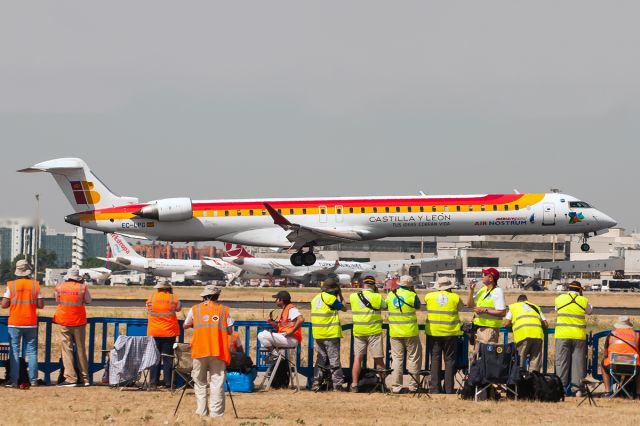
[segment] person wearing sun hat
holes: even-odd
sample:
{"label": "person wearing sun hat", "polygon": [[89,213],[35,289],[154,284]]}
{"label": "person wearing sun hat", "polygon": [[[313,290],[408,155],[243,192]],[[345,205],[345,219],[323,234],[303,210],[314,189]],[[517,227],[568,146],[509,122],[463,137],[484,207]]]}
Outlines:
{"label": "person wearing sun hat", "polygon": [[[64,380],[57,386],[74,387],[79,385],[90,386],[88,362],[86,347],[86,328],[87,320],[85,304],[91,304],[91,296],[78,267],[74,266],[68,270],[64,282],[58,285],[54,292],[57,305],[53,320],[58,326],[58,331],[60,338],[60,345],[64,370]],[[74,366],[74,358],[76,354],[81,378],[76,373]]]}
{"label": "person wearing sun hat", "polygon": [[[636,368],[640,370],[640,333],[634,331],[633,324],[628,316],[619,316],[616,322],[613,326],[613,329],[605,341],[604,352],[604,357],[601,365],[603,370],[603,380],[605,392],[611,392],[611,376],[609,370],[612,360],[612,354],[636,356]],[[635,379],[636,396],[640,393],[640,374],[636,374]]]}
{"label": "person wearing sun hat", "polygon": [[157,386],[159,381],[160,371],[160,364],[162,364],[163,378],[163,385],[166,387],[171,387],[171,373],[172,357],[174,353],[173,346],[176,340],[176,337],[180,335],[180,329],[176,313],[181,310],[181,302],[177,296],[173,294],[173,287],[168,281],[161,281],[154,286],[155,292],[150,295],[146,302],[148,320],[147,335],[153,337],[157,348],[161,356],[161,362],[151,369],[151,386]]}
{"label": "person wearing sun hat", "polygon": [[44,308],[44,300],[40,290],[40,283],[34,278],[30,277],[34,269],[26,260],[17,260],[15,268],[15,279],[7,282],[6,289],[1,304],[2,309],[9,308],[8,331],[11,346],[10,355],[10,387],[17,387],[19,375],[19,358],[23,341],[26,342],[29,378],[31,386],[37,386],[38,365],[37,354],[37,337],[38,319],[36,310]]}
{"label": "person wearing sun hat", "polygon": [[[229,308],[218,303],[221,289],[213,285],[207,285],[200,294],[204,302],[195,305],[190,309],[183,326],[184,329],[194,328],[191,346],[193,365],[192,375],[196,397],[196,414],[203,416],[218,417],[223,416],[225,407],[224,386],[226,367],[231,363],[231,343],[234,322],[229,313]],[[209,400],[207,404],[207,388],[209,384],[210,390]]]}
{"label": "person wearing sun hat", "polygon": [[382,332],[383,321],[381,311],[387,308],[386,302],[378,291],[375,277],[371,276],[365,276],[362,281],[364,289],[362,291],[352,293],[350,297],[350,305],[352,313],[354,344],[354,357],[352,371],[352,381],[350,389],[353,393],[358,391],[358,382],[361,370],[363,359],[369,354],[373,359],[375,368],[380,369],[384,369],[384,358]]}
{"label": "person wearing sun hat", "polygon": [[555,309],[557,313],[555,328],[556,345],[555,350],[555,372],[561,379],[564,387],[571,384],[573,388],[578,390],[577,396],[581,396],[582,382],[587,372],[587,323],[586,316],[592,314],[592,307],[582,293],[582,284],[577,281],[572,281],[568,286],[568,292],[555,297]]}
{"label": "person wearing sun hat", "polygon": [[407,391],[403,386],[404,360],[406,355],[406,368],[411,374],[408,391],[417,391],[418,385],[415,379],[421,369],[422,361],[422,347],[420,339],[416,311],[420,309],[420,300],[414,289],[414,279],[409,275],[402,275],[398,282],[398,288],[390,292],[386,299],[387,308],[389,313],[388,318],[392,365],[393,372],[391,373],[392,393],[403,393]]}
{"label": "person wearing sun hat", "polygon": [[[430,351],[431,357],[431,393],[444,393],[451,394],[455,393],[454,384],[458,344],[458,337],[462,335],[461,324],[459,312],[463,305],[459,296],[451,291],[455,286],[449,278],[442,277],[437,280],[434,291],[426,293],[425,300],[426,315],[425,332],[430,337],[431,345]],[[445,370],[444,379],[444,390],[442,386],[441,368],[443,353]]]}

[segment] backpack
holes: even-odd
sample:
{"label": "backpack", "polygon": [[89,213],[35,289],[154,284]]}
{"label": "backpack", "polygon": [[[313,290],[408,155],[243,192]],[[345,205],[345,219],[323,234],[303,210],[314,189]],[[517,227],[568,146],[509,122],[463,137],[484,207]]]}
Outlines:
{"label": "backpack", "polygon": [[[18,382],[17,384],[21,389],[30,387],[30,381],[28,373],[27,364],[24,358],[20,356],[19,361],[19,368],[18,366],[19,371]],[[10,362],[6,367],[5,380],[10,383]]]}
{"label": "backpack", "polygon": [[561,379],[555,374],[543,374],[535,371],[530,373],[533,378],[533,392],[535,400],[543,402],[555,402],[564,401],[565,395]]}
{"label": "backpack", "polygon": [[[235,352],[231,352],[231,360],[229,365],[226,371],[232,371],[244,373],[250,373],[253,367],[253,360],[247,355],[243,352],[237,352],[233,351]],[[281,365],[285,361],[281,361]]]}
{"label": "backpack", "polygon": [[[535,400],[534,377],[530,372],[525,369],[520,369],[519,373],[520,377],[517,387],[518,400]],[[515,397],[513,393],[507,391],[507,397],[510,399],[514,399]],[[512,385],[508,385],[507,387],[514,392],[516,391],[516,387]]]}
{"label": "backpack", "polygon": [[367,368],[361,370],[358,380],[358,392],[369,392],[373,390],[379,381],[378,376],[374,370]]}
{"label": "backpack", "polygon": [[276,371],[272,371],[273,379],[271,383],[271,388],[288,388],[290,381],[290,376],[289,363],[285,360],[281,360],[281,361]]}

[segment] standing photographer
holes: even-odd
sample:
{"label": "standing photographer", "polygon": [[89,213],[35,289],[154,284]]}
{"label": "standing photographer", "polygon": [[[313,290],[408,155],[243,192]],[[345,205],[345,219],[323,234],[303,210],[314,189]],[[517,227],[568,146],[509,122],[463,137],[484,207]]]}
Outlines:
{"label": "standing photographer", "polygon": [[315,340],[316,360],[312,390],[316,391],[320,389],[323,374],[319,366],[330,369],[332,376],[333,391],[344,391],[344,378],[340,360],[340,341],[342,337],[342,328],[337,311],[346,311],[339,283],[333,278],[328,278],[324,283],[321,292],[311,300],[311,311],[312,333]]}

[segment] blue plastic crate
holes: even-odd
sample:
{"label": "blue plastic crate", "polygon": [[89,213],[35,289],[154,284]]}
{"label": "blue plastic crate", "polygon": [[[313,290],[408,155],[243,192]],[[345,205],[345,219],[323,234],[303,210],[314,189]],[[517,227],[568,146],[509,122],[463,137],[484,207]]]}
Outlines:
{"label": "blue plastic crate", "polygon": [[254,382],[257,376],[257,368],[253,368],[250,373],[242,373],[233,371],[226,373],[227,381],[225,384],[225,391],[228,391],[227,382],[231,388],[231,392],[236,392],[247,393],[254,392]]}

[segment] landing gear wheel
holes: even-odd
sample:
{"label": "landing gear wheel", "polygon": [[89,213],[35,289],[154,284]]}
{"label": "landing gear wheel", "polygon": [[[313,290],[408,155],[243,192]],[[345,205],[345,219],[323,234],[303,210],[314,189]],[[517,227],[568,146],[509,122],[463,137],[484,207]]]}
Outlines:
{"label": "landing gear wheel", "polygon": [[590,245],[586,243],[583,243],[581,246],[581,250],[584,252],[588,252],[590,249]]}
{"label": "landing gear wheel", "polygon": [[290,261],[293,266],[302,266],[303,264],[303,253],[301,252],[297,252],[293,254],[292,254],[290,258]]}
{"label": "landing gear wheel", "polygon": [[302,259],[303,265],[308,266],[312,266],[316,261],[316,255],[311,251],[308,252],[303,254]]}

